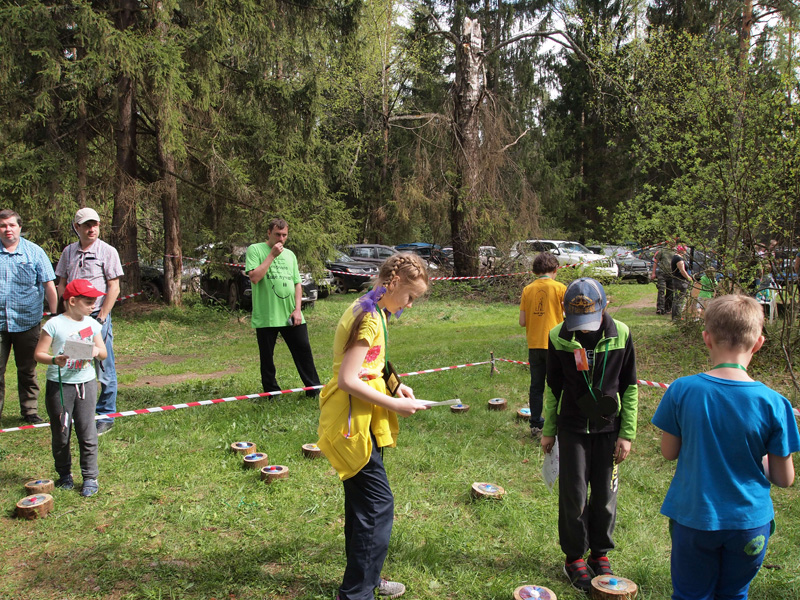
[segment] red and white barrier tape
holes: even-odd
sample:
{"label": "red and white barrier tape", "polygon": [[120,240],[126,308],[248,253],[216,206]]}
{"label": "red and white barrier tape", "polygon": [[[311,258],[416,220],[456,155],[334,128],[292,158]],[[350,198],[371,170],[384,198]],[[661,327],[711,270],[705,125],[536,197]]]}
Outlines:
{"label": "red and white barrier tape", "polygon": [[[95,420],[156,413],[184,408],[217,404],[239,400],[274,396],[284,394],[321,389],[323,385],[295,388],[271,392],[235,396],[170,405],[126,411],[95,416]],[[500,361],[523,365],[530,365],[527,362],[501,358],[494,358],[493,360],[477,362],[405,373],[398,375],[402,377],[438,372],[488,364],[492,364],[496,361]],[[34,424],[4,429],[0,429],[0,433],[4,433],[39,428],[50,427],[49,421],[44,423]],[[643,380],[638,380],[639,384],[667,389],[670,385]],[[800,418],[800,412],[797,408],[793,408],[794,415]]]}

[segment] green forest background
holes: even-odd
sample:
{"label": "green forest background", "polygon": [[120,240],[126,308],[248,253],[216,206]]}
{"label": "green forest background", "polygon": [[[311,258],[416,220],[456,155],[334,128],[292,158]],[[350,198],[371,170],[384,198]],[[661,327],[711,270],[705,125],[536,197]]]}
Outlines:
{"label": "green forest background", "polygon": [[180,304],[181,256],[208,242],[247,243],[265,239],[268,220],[279,214],[291,223],[292,247],[310,268],[319,270],[334,245],[343,243],[428,241],[453,246],[456,275],[476,274],[479,244],[508,248],[513,241],[537,236],[644,245],[670,239],[713,250],[733,269],[753,256],[757,244],[774,240],[789,253],[796,245],[800,174],[798,170],[798,3],[794,0],[508,1],[276,0],[81,0],[77,1],[5,0],[0,3],[0,183],[1,203],[23,215],[25,234],[56,256],[73,237],[68,226],[76,208],[88,204],[103,216],[103,237],[115,244],[128,267],[122,291],[140,290],[137,262],[166,256],[167,301]]}

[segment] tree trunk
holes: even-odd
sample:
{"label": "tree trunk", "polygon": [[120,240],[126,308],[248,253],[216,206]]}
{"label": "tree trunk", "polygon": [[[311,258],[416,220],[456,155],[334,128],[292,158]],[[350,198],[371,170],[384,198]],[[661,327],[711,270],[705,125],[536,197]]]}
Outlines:
{"label": "tree trunk", "polygon": [[177,186],[177,180],[175,176],[175,162],[173,154],[165,149],[160,129],[157,136],[158,159],[163,185],[161,197],[164,231],[164,301],[173,306],[180,306],[182,302],[181,289],[182,262],[181,235]]}
{"label": "tree trunk", "polygon": [[482,94],[481,79],[482,43],[481,30],[478,22],[465,17],[462,29],[462,41],[456,48],[456,67],[454,87],[454,138],[453,143],[456,168],[456,179],[451,196],[450,217],[455,275],[477,275],[479,271],[478,242],[474,228],[473,210],[476,204],[478,190],[480,157],[480,127],[478,109]]}
{"label": "tree trunk", "polygon": [[[111,238],[112,243],[118,251],[126,273],[122,283],[122,294],[137,292],[141,289],[137,242],[136,195],[137,162],[135,81],[128,74],[120,73],[117,80],[117,102],[118,112],[115,132],[116,150],[116,169],[115,194]],[[120,30],[125,30],[134,24],[137,5],[136,0],[119,0],[119,9],[115,17],[115,25]]]}

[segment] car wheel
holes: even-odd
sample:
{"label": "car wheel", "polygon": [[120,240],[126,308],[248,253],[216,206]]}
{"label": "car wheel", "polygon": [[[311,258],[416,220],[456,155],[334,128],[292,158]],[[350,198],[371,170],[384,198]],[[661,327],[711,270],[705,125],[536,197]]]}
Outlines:
{"label": "car wheel", "polygon": [[239,307],[240,303],[239,292],[236,283],[232,281],[229,285],[228,300],[228,306],[231,310],[235,310]]}
{"label": "car wheel", "polygon": [[333,285],[333,292],[337,294],[346,294],[349,290],[349,289],[343,279],[339,277],[335,277]]}
{"label": "car wheel", "polygon": [[151,281],[147,281],[142,283],[142,290],[144,293],[144,295],[149,301],[156,302],[161,300],[161,291],[158,286],[158,285]]}

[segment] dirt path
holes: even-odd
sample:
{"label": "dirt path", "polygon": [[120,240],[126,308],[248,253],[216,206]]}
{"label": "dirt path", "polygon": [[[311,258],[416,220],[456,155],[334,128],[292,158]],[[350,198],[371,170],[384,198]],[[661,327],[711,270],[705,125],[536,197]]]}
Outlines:
{"label": "dirt path", "polygon": [[[119,389],[146,387],[163,387],[191,380],[205,380],[219,378],[243,371],[242,367],[231,367],[225,370],[199,374],[193,372],[165,375],[140,375],[133,383],[119,384]],[[118,371],[145,370],[149,364],[178,364],[188,359],[196,358],[198,355],[164,355],[152,354],[147,356],[126,356],[117,358],[116,363]]]}

